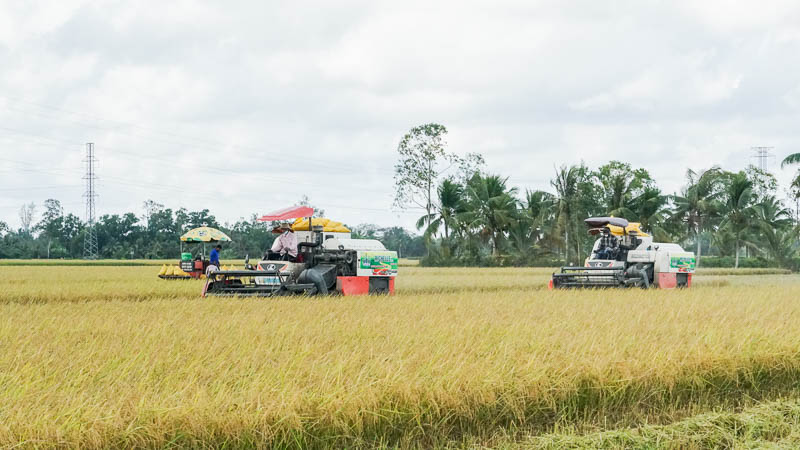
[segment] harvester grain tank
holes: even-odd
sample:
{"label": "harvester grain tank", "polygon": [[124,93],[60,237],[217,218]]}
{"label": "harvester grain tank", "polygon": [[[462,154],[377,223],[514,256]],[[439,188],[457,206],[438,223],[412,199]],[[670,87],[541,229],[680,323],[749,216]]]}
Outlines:
{"label": "harvester grain tank", "polygon": [[336,293],[343,295],[376,294],[393,294],[398,262],[397,252],[386,250],[381,241],[365,239],[352,239],[349,230],[340,223],[318,218],[312,219],[313,209],[306,207],[291,207],[263,216],[259,220],[266,222],[297,219],[292,227],[298,239],[298,255],[295,261],[263,259],[252,266],[247,260],[245,270],[210,272],[202,295],[223,296],[260,296],[264,297],[288,295],[324,295]]}
{"label": "harvester grain tank", "polygon": [[558,273],[554,273],[550,282],[550,288],[638,287],[646,288],[655,287],[665,289],[691,286],[692,276],[695,270],[696,262],[694,253],[685,251],[678,244],[653,242],[653,237],[640,230],[640,223],[631,223],[622,218],[608,217],[597,217],[584,220],[590,235],[599,236],[595,242],[591,254],[586,260],[584,266],[564,266]]}

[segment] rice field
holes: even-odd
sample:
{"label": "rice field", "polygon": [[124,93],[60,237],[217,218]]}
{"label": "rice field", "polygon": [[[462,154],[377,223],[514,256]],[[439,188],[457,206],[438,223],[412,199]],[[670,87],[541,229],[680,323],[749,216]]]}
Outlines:
{"label": "rice field", "polygon": [[800,276],[780,272],[704,270],[695,277],[693,289],[676,291],[641,290],[549,291],[545,287],[552,269],[484,269],[403,267],[397,282],[397,296],[259,299],[200,299],[201,281],[160,281],[153,266],[64,266],[0,266],[0,446],[96,448],[121,447],[265,448],[380,447],[626,448],[630,447],[789,446],[799,443],[800,397]]}

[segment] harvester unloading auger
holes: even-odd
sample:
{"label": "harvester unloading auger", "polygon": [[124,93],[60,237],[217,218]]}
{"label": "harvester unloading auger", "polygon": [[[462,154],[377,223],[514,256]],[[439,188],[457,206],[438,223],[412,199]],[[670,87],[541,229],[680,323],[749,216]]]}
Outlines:
{"label": "harvester unloading auger", "polygon": [[550,282],[550,288],[651,287],[665,288],[690,287],[696,264],[695,253],[685,251],[678,244],[653,242],[653,238],[639,229],[640,223],[629,223],[626,219],[610,217],[598,217],[584,220],[591,235],[600,235],[593,247],[591,255],[586,259],[584,266],[570,266],[562,267],[560,272],[554,273]]}
{"label": "harvester unloading auger", "polygon": [[246,262],[246,270],[218,271],[210,272],[202,295],[223,296],[256,296],[265,297],[291,295],[324,295],[337,293],[343,295],[376,294],[394,294],[394,279],[397,274],[398,260],[397,252],[387,250],[378,240],[362,239],[351,239],[350,232],[340,224],[329,229],[322,219],[310,219],[314,209],[307,207],[292,207],[263,216],[259,220],[267,222],[299,218],[292,227],[298,239],[298,255],[296,260],[264,259],[253,266]]}

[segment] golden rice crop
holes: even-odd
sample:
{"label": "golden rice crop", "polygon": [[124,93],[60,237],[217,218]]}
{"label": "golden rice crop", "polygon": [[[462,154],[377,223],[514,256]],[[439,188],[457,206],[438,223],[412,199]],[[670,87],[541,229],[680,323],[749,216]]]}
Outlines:
{"label": "golden rice crop", "polygon": [[378,445],[423,446],[491,443],[498,431],[514,436],[556,431],[565,425],[579,431],[672,421],[712,409],[747,406],[764,399],[796,395],[800,364],[800,301],[800,277],[793,275],[726,277],[718,275],[687,290],[546,291],[549,269],[403,269],[395,297],[350,297],[258,299],[199,299],[200,281],[158,281],[153,267],[2,267],[0,279],[0,446],[47,445],[76,447],[143,446],[240,447]]}
{"label": "golden rice crop", "polygon": [[[201,290],[203,282],[198,280],[161,280],[157,278],[158,267],[110,267],[89,265],[85,266],[44,267],[32,266],[9,266],[0,268],[0,302],[41,303],[123,300],[138,301],[155,299],[196,298]],[[550,268],[437,268],[403,267],[396,282],[398,291],[407,294],[424,294],[468,292],[492,292],[516,290],[536,291],[545,289],[554,269]],[[780,272],[762,272],[758,269],[738,269],[737,275],[748,275],[769,274],[767,278],[753,277],[741,277],[731,278],[730,269],[703,269],[694,279],[695,286],[709,286],[718,287],[729,284],[733,279],[737,285],[751,283],[770,284],[783,279]]]}
{"label": "golden rice crop", "polygon": [[789,269],[773,268],[706,268],[705,267],[697,269],[697,275],[764,275],[777,274],[784,275],[792,273]]}

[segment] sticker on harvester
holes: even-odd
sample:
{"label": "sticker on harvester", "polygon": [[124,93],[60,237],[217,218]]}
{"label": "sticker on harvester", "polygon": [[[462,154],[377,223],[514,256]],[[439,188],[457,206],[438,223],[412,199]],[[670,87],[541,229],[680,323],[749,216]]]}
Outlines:
{"label": "sticker on harvester", "polygon": [[683,272],[694,271],[696,266],[696,258],[693,256],[671,256],[670,261],[670,267],[673,268],[678,269],[679,272]]}
{"label": "sticker on harvester", "polygon": [[390,251],[368,251],[360,253],[359,266],[359,273],[363,275],[382,276],[396,276],[398,267],[398,258],[396,252]]}
{"label": "sticker on harvester", "polygon": [[281,284],[280,279],[276,276],[266,276],[264,277],[256,277],[255,282],[256,280],[256,284],[276,286]]}

